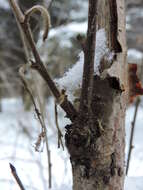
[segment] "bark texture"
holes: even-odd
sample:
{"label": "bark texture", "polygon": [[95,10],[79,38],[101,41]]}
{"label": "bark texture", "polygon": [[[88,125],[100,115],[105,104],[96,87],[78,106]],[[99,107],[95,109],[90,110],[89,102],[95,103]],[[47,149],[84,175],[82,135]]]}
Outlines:
{"label": "bark texture", "polygon": [[93,93],[91,103],[91,111],[88,117],[83,118],[79,117],[70,125],[66,126],[67,131],[65,136],[66,140],[66,144],[70,154],[73,174],[73,189],[76,190],[123,190],[124,178],[124,157],[125,135],[124,127],[125,125],[125,114],[127,99],[127,76],[126,53],[125,26],[125,21],[124,0],[100,0],[98,4],[97,24],[97,28],[105,28],[108,40],[108,46],[114,53],[112,63],[108,64],[108,60],[103,58],[102,63],[102,68],[99,76],[94,76]]}

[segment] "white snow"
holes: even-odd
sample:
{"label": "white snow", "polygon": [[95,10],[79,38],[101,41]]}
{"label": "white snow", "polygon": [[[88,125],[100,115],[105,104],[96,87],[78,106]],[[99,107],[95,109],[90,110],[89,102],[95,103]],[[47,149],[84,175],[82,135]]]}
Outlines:
{"label": "white snow", "polygon": [[[40,130],[40,126],[38,122],[34,116],[34,111],[29,112],[25,112],[21,107],[21,99],[5,99],[2,102],[2,108],[3,112],[0,115],[0,147],[1,151],[0,158],[0,166],[1,170],[0,175],[0,189],[12,190],[11,189],[19,190],[19,188],[15,182],[10,171],[9,167],[9,163],[12,163],[16,168],[18,173],[26,188],[30,190],[34,189],[37,190],[48,190],[48,179],[47,158],[45,148],[43,152],[39,153],[35,152],[33,145],[37,139]],[[46,116],[47,114],[46,123],[49,137],[50,141],[49,146],[50,144],[52,166],[53,184],[53,190],[61,190],[62,183],[65,187],[69,185],[72,186],[71,175],[71,168],[67,152],[57,148],[57,133],[54,120],[54,101],[55,100],[51,99],[47,108]],[[67,122],[63,116],[63,112],[60,112],[60,118],[59,123],[61,130]],[[66,172],[66,177],[62,178],[65,174]]]}
{"label": "white snow", "polygon": [[125,190],[142,190],[143,188],[143,176],[141,177],[127,177],[125,180],[125,187],[124,185]]}
{"label": "white snow", "polygon": [[70,13],[70,17],[73,19],[77,20],[78,19],[83,19],[81,20],[89,18],[88,17],[88,6],[87,1],[79,0],[75,3],[78,3],[79,7],[80,5],[80,10],[77,11],[75,8],[75,10],[71,10]]}
{"label": "white snow", "polygon": [[128,63],[135,63],[139,62],[143,60],[143,53],[141,51],[134,49],[129,49],[128,52]]}
{"label": "white snow", "polygon": [[80,88],[81,87],[82,77],[83,68],[84,56],[82,51],[79,55],[79,59],[75,65],[66,72],[64,76],[61,78],[56,80],[57,83],[61,89],[66,89],[66,92],[71,100],[75,99],[73,94],[75,90]]}
{"label": "white snow", "polygon": [[[51,40],[55,38],[55,37],[58,38],[59,42],[61,47],[66,47],[68,48],[72,47],[71,37],[72,39],[74,37],[78,34],[85,34],[87,30],[87,22],[81,22],[79,23],[75,22],[71,22],[71,23],[53,28],[49,31],[48,40]],[[39,48],[43,46],[43,41],[42,39],[43,31],[40,32],[40,37],[38,41],[37,45]],[[48,46],[48,43],[44,43],[45,46]]]}
{"label": "white snow", "polygon": [[[64,88],[66,91],[71,101],[74,99],[74,95],[75,90],[79,89],[81,87],[83,71],[84,55],[82,51],[79,55],[79,59],[75,65],[66,72],[62,78],[58,79],[55,80],[59,86],[60,88]],[[106,55],[109,60],[110,61],[111,61],[113,57],[113,53],[109,51],[108,47],[107,49],[106,38],[106,34],[104,29],[101,29],[97,31],[96,36],[96,43],[95,54],[95,58],[94,71],[95,75],[99,75],[99,70],[100,62],[103,56]]]}
{"label": "white snow", "polygon": [[75,22],[73,22],[69,24],[64,26],[63,25],[55,29],[51,29],[49,33],[49,38],[51,38],[58,35],[64,34],[69,37],[73,36],[74,33],[85,33],[87,29],[87,22],[83,22],[79,23]]}
{"label": "white snow", "polygon": [[96,36],[96,43],[95,54],[95,58],[94,69],[95,75],[99,75],[100,74],[99,71],[100,62],[104,55],[106,55],[109,60],[110,61],[111,61],[113,57],[113,53],[109,51],[108,47],[107,49],[107,44],[106,33],[104,29],[101,29],[97,31]]}
{"label": "white snow", "polygon": [[0,0],[0,7],[7,9],[10,8],[9,5],[8,1],[6,0]]}

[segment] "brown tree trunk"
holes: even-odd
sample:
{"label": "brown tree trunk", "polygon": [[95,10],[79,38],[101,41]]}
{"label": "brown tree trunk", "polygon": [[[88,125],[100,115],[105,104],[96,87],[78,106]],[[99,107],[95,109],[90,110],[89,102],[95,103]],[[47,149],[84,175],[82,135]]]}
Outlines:
{"label": "brown tree trunk", "polygon": [[124,190],[124,163],[125,129],[125,115],[127,100],[127,75],[126,52],[125,23],[125,9],[124,0],[99,0],[97,8],[98,12],[97,17],[97,29],[104,28],[108,37],[107,41],[109,49],[114,52],[113,60],[110,65],[106,59],[102,59],[102,70],[99,76],[94,76],[92,97],[91,101],[90,114],[87,113],[87,118],[79,117],[70,125],[66,127],[67,130],[65,138],[67,147],[70,154],[73,176],[73,190]]}

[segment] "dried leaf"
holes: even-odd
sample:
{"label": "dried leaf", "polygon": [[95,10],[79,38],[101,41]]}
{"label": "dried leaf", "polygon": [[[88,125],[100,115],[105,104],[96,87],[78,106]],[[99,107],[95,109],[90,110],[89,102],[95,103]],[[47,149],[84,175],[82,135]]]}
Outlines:
{"label": "dried leaf", "polygon": [[129,87],[129,102],[132,103],[134,101],[135,97],[139,95],[143,95],[143,89],[140,81],[137,75],[137,64],[129,64],[128,67],[128,71]]}

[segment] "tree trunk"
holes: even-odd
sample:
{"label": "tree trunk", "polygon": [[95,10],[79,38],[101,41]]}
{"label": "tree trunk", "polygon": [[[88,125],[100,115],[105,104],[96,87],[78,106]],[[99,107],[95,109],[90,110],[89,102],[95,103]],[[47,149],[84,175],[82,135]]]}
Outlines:
{"label": "tree trunk", "polygon": [[104,27],[107,35],[107,43],[109,48],[114,54],[112,63],[108,63],[108,59],[102,59],[100,67],[102,68],[99,76],[95,75],[94,78],[93,90],[91,102],[91,110],[86,119],[79,117],[70,125],[66,126],[66,143],[70,156],[72,166],[73,178],[73,189],[76,190],[124,190],[124,158],[125,136],[125,115],[127,100],[127,75],[126,52],[125,25],[125,19],[124,0],[99,0],[98,4],[97,25],[98,30],[99,29]]}

